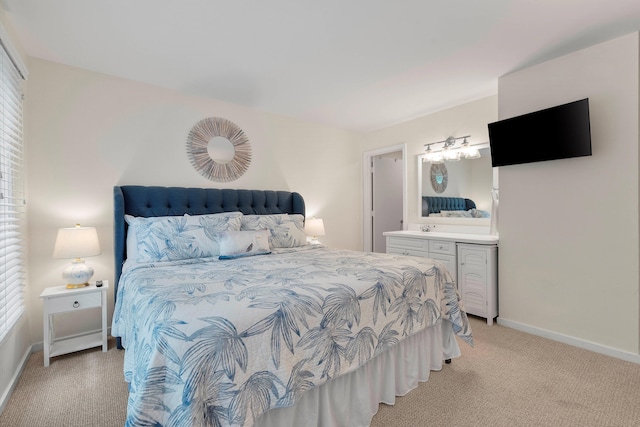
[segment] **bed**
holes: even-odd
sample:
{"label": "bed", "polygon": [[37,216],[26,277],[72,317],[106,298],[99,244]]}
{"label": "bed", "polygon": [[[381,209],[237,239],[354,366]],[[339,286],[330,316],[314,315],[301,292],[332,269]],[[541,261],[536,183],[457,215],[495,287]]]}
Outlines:
{"label": "bed", "polygon": [[425,196],[422,196],[422,216],[429,216],[433,214],[439,214],[443,211],[468,211],[477,207],[473,200],[467,198],[457,197]]}
{"label": "bed", "polygon": [[124,379],[130,384],[126,425],[203,426],[233,425],[246,426],[368,426],[380,403],[394,404],[396,396],[408,393],[446,361],[461,355],[456,336],[473,346],[473,336],[452,277],[442,264],[424,258],[333,249],[317,244],[307,244],[302,228],[306,208],[302,196],[296,192],[143,186],[115,186],[114,191],[115,299],[112,332],[125,352]]}
{"label": "bed", "polygon": [[422,217],[446,217],[469,218],[490,218],[490,212],[483,210],[477,209],[475,202],[471,199],[459,197],[424,196],[422,196]]}

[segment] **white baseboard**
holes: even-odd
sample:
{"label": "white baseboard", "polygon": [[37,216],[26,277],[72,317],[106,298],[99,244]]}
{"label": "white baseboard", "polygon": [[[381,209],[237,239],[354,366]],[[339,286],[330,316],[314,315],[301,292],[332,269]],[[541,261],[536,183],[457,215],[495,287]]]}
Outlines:
{"label": "white baseboard", "polygon": [[16,387],[19,379],[27,363],[29,357],[33,351],[33,345],[25,351],[18,368],[14,373],[8,385],[0,399],[0,414],[2,413],[10,398],[13,391]]}
{"label": "white baseboard", "polygon": [[500,325],[525,332],[573,346],[609,356],[619,359],[635,363],[640,364],[640,355],[605,346],[599,344],[539,328],[506,319],[502,317],[498,317],[497,322]]}
{"label": "white baseboard", "polygon": [[[12,393],[15,388],[31,354],[43,350],[43,342],[38,342],[33,344],[27,349],[22,358],[19,365],[11,379],[9,385],[0,398],[0,414],[2,413],[11,396]],[[98,330],[68,336],[59,339],[66,339],[100,332],[102,330],[98,329]],[[110,336],[111,327],[108,327],[107,335]]]}

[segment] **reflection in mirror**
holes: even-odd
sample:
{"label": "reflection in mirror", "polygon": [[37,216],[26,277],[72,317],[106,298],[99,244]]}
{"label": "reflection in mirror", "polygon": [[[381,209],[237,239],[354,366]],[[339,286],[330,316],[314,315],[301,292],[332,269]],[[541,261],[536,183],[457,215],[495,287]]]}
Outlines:
{"label": "reflection in mirror", "polygon": [[467,159],[445,162],[448,173],[448,181],[444,192],[437,193],[432,186],[431,164],[423,161],[424,155],[418,156],[418,183],[419,201],[418,208],[421,213],[422,196],[455,197],[467,198],[474,201],[477,209],[491,212],[492,203],[493,169],[491,165],[490,149],[488,146],[479,150],[482,157],[475,159]]}
{"label": "reflection in mirror", "polygon": [[233,144],[227,138],[220,136],[215,136],[209,140],[207,147],[207,151],[210,158],[215,162],[221,164],[225,164],[230,162],[234,158],[235,154],[235,148]]}
{"label": "reflection in mirror", "polygon": [[431,184],[432,189],[437,193],[441,194],[446,190],[448,182],[448,172],[445,163],[440,163],[438,164],[431,164],[430,170]]}

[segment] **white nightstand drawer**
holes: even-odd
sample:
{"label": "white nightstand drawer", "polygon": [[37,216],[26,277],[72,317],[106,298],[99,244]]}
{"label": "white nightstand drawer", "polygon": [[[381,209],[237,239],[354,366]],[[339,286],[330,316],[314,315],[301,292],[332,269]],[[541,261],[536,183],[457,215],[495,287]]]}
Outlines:
{"label": "white nightstand drawer", "polygon": [[50,314],[62,312],[69,312],[75,310],[80,310],[95,307],[101,307],[101,292],[90,292],[92,293],[79,294],[64,296],[50,298],[50,299],[47,305],[47,310]]}
{"label": "white nightstand drawer", "polygon": [[436,253],[454,255],[456,254],[456,241],[434,240],[429,240],[429,251]]}

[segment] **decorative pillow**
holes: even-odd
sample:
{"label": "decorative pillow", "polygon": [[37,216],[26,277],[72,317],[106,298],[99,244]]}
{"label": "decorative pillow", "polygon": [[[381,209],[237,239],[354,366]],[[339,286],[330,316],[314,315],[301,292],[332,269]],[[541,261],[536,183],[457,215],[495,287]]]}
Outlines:
{"label": "decorative pillow", "polygon": [[440,212],[442,217],[466,217],[471,218],[471,213],[467,211],[460,210],[456,210],[450,211],[441,210]]}
{"label": "decorative pillow", "polygon": [[269,245],[269,231],[265,229],[254,231],[224,231],[218,233],[218,239],[220,246],[220,255],[219,259],[231,259],[256,255],[262,255],[271,253]]}
{"label": "decorative pillow", "polygon": [[153,217],[148,218],[125,215],[125,219],[129,225],[127,241],[127,256],[137,262],[154,262],[218,256],[220,251],[217,239],[217,232],[240,229],[240,219],[243,213],[237,212],[225,213],[191,216],[187,215],[181,216]]}
{"label": "decorative pillow", "polygon": [[491,216],[489,212],[485,210],[474,209],[470,209],[469,212],[470,212],[472,217],[475,218],[488,218]]}
{"label": "decorative pillow", "polygon": [[271,215],[244,215],[241,219],[241,230],[256,230],[267,229],[269,232],[269,243],[271,248],[289,248],[307,245],[306,235],[304,232],[304,217],[299,214],[273,214]]}

